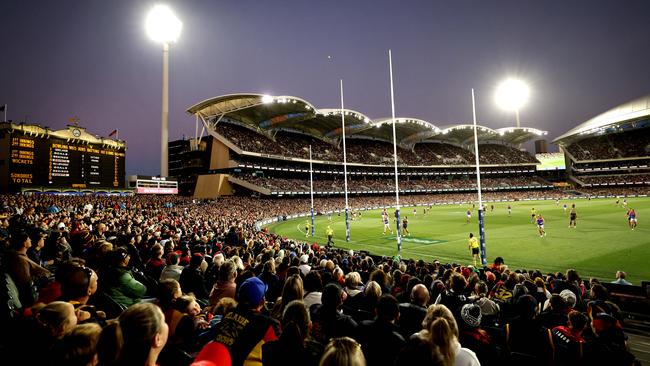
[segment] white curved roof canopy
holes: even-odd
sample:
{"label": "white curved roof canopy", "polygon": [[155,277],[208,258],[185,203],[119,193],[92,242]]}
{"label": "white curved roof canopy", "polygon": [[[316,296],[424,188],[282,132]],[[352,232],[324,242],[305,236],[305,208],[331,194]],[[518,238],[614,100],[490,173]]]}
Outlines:
{"label": "white curved roof canopy", "polygon": [[[253,93],[242,93],[232,94],[207,99],[188,108],[186,112],[200,117],[213,133],[217,123],[230,121],[243,124],[258,131],[266,133],[275,130],[294,130],[309,134],[324,140],[335,141],[342,137],[341,108],[319,109],[304,99],[292,96],[269,96]],[[398,144],[405,148],[412,148],[417,142],[438,141],[460,144],[472,143],[473,135],[473,125],[469,124],[454,125],[443,129],[427,121],[417,118],[395,117],[395,131]],[[389,142],[393,142],[392,117],[373,120],[363,113],[346,108],[344,112],[346,131],[346,136],[353,138],[377,139]],[[546,132],[530,128],[519,128],[513,127],[496,130],[477,125],[479,141],[493,140],[514,144],[522,143]]]}

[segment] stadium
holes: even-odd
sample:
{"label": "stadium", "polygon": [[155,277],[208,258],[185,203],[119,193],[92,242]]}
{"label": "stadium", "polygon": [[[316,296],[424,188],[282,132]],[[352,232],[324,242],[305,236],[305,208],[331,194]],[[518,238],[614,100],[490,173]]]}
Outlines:
{"label": "stadium", "polygon": [[[401,345],[438,310],[458,327],[458,339],[479,364],[556,364],[568,359],[589,364],[626,364],[643,359],[649,318],[646,228],[629,220],[631,209],[642,214],[648,209],[648,126],[650,97],[640,98],[594,117],[555,139],[563,155],[567,175],[537,169],[548,155],[532,155],[519,146],[547,134],[537,129],[476,127],[480,167],[485,245],[472,244],[470,233],[480,237],[473,125],[442,125],[407,117],[395,118],[395,147],[392,142],[393,119],[373,120],[357,110],[320,109],[300,97],[233,94],[205,100],[186,109],[198,121],[195,139],[170,142],[170,180],[150,179],[161,190],[178,181],[179,195],[103,192],[72,195],[70,190],[36,190],[30,194],[2,196],[3,265],[5,282],[3,316],[16,336],[2,339],[3,351],[25,346],[14,341],[57,325],[55,318],[44,324],[31,322],[26,310],[64,312],[76,306],[83,321],[105,326],[107,320],[127,318],[132,311],[145,311],[148,303],[157,303],[166,317],[190,324],[188,330],[172,330],[160,364],[195,364],[216,348],[246,339],[225,331],[221,323],[236,315],[257,324],[282,342],[281,324],[295,298],[311,315],[313,340],[322,344],[344,335],[362,344],[368,364],[383,364],[377,356],[393,358],[399,365],[423,360]],[[392,318],[394,332],[377,338],[360,333]],[[395,225],[395,170],[398,174],[401,220]],[[227,353],[233,363],[251,356],[232,348]],[[395,342],[371,353],[365,348],[392,337]],[[5,141],[24,132],[16,128],[5,130]],[[577,333],[569,327],[586,322],[594,325]],[[56,358],[72,352],[57,342]],[[263,318],[250,318],[253,307]],[[347,159],[343,160],[343,125]],[[28,273],[17,264],[30,262]],[[398,226],[402,247],[396,246]]]}

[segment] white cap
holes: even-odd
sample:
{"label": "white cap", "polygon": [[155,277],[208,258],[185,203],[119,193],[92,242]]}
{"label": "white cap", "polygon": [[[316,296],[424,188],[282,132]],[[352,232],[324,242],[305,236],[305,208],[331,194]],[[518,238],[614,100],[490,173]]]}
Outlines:
{"label": "white cap", "polygon": [[303,263],[308,263],[309,259],[309,256],[307,254],[303,254],[300,258],[300,262]]}
{"label": "white cap", "polygon": [[62,222],[60,222],[57,227],[58,229],[62,229],[65,228],[65,224]]}

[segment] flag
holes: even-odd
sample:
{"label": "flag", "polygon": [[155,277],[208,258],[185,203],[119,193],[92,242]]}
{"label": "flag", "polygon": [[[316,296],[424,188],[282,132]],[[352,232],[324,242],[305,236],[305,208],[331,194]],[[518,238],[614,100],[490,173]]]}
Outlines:
{"label": "flag", "polygon": [[0,107],[0,112],[2,112],[6,110],[7,105],[5,104],[1,106]]}
{"label": "flag", "polygon": [[117,134],[118,130],[116,129],[114,130],[107,136],[111,137],[115,136]]}

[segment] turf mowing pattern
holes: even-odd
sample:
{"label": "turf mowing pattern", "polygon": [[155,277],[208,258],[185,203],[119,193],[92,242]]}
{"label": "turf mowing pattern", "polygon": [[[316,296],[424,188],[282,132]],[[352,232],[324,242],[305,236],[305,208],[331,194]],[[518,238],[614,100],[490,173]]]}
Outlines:
{"label": "turf mowing pattern", "polygon": [[[639,225],[633,231],[628,228],[626,208],[615,204],[615,198],[589,200],[583,199],[553,201],[494,202],[494,211],[490,211],[491,202],[486,203],[485,226],[488,265],[497,256],[503,257],[509,268],[540,269],[544,273],[577,269],[583,279],[595,277],[605,281],[614,281],[616,270],[627,271],[627,280],[639,285],[642,280],[650,280],[650,198],[628,198],[628,207],[635,208]],[[470,223],[466,224],[466,211],[472,204],[434,205],[427,215],[423,215],[423,206],[417,207],[417,215],[413,215],[413,207],[402,207],[401,217],[408,216],[410,236],[403,238],[401,257],[430,261],[453,262],[467,265],[473,263],[468,246],[468,237],[470,232],[478,236],[478,212],[474,209]],[[329,224],[334,231],[334,246],[342,248],[367,251],[375,255],[396,255],[397,251],[395,235],[382,235],[381,210],[363,211],[362,218],[350,222],[351,241],[345,242],[345,221],[343,212],[340,216],[334,214],[330,224],[326,215],[317,216],[315,220],[315,237],[305,238],[305,217],[272,224],[268,226],[270,231],[293,239],[318,243],[323,246],[327,241],[325,230]],[[540,238],[536,225],[531,222],[531,207],[544,216],[547,236]],[[570,207],[575,202],[578,216],[576,229],[568,228]],[[394,231],[394,210],[388,209],[391,220],[391,227]],[[512,207],[512,216],[508,216],[507,207],[509,203]],[[566,203],[568,207],[566,213],[562,206]]]}

